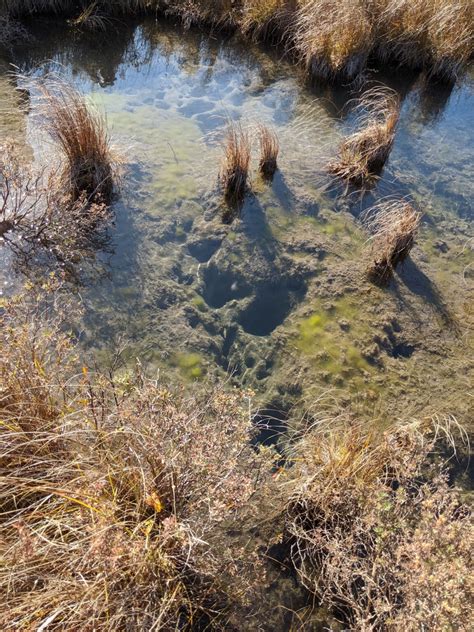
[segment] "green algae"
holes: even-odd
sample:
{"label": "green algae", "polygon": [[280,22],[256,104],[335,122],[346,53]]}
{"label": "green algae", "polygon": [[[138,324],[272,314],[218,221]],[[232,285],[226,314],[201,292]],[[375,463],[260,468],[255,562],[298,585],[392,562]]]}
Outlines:
{"label": "green algae", "polygon": [[204,370],[202,366],[203,360],[199,354],[195,353],[177,353],[174,358],[175,365],[180,369],[182,376],[190,380],[194,380],[202,378],[204,374]]}

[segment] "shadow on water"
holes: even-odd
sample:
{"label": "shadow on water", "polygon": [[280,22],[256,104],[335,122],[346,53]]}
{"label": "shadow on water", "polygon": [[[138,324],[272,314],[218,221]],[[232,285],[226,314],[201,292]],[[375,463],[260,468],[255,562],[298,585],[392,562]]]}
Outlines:
{"label": "shadow on water", "polygon": [[429,304],[435,308],[441,317],[444,324],[452,328],[455,333],[458,333],[459,328],[457,323],[436,286],[411,258],[409,257],[400,268],[398,272],[398,277],[404,284],[409,291],[423,299]]}

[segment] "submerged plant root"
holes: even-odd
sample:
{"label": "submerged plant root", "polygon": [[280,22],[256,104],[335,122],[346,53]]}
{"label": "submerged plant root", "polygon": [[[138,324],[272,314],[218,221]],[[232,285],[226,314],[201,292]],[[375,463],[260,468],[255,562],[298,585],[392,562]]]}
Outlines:
{"label": "submerged plant root", "polygon": [[260,172],[265,179],[272,179],[274,174],[277,169],[277,162],[279,151],[279,145],[278,138],[275,132],[264,125],[260,125],[259,130],[260,155],[259,168]]}
{"label": "submerged plant root", "polygon": [[366,224],[374,234],[372,239],[372,253],[373,261],[370,265],[367,272],[370,279],[382,285],[387,283],[391,278],[396,267],[406,259],[414,245],[416,235],[421,219],[421,213],[413,208],[411,204],[402,200],[396,200],[382,203],[373,209],[367,217]]}
{"label": "submerged plant root", "polygon": [[248,174],[250,161],[251,149],[250,141],[247,131],[244,131],[240,125],[234,124],[230,124],[228,128],[226,136],[223,161],[220,175],[220,179],[226,201],[234,205],[243,201],[247,188]]}
{"label": "submerged plant root", "polygon": [[392,90],[377,88],[367,92],[357,105],[361,112],[360,121],[361,129],[344,140],[340,147],[338,160],[328,165],[329,172],[357,187],[365,187],[370,185],[382,170],[390,154],[393,144],[400,113],[400,104],[398,96]]}

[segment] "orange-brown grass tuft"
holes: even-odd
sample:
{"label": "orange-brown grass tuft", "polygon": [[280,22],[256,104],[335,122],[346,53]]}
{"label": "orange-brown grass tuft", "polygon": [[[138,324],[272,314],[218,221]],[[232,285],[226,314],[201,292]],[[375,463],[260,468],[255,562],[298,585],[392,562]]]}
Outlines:
{"label": "orange-brown grass tuft", "polygon": [[442,422],[411,422],[384,432],[347,420],[317,426],[296,445],[294,457],[296,488],[287,508],[287,528],[293,542],[292,556],[301,581],[324,604],[331,608],[347,629],[358,631],[421,629],[426,625],[433,630],[453,629],[467,632],[472,611],[472,584],[469,579],[472,556],[473,525],[468,507],[462,506],[457,492],[448,486],[447,462],[434,466],[431,456],[439,450],[441,437],[450,440],[461,430],[454,419]]}
{"label": "orange-brown grass tuft", "polygon": [[373,235],[372,240],[372,256],[373,260],[368,269],[369,278],[380,284],[386,284],[391,278],[396,267],[406,259],[414,245],[416,235],[422,216],[409,202],[402,200],[390,200],[382,203],[370,210],[366,217],[365,223]]}
{"label": "orange-brown grass tuft", "polygon": [[38,85],[43,99],[43,112],[46,122],[46,129],[63,154],[66,164],[63,175],[66,189],[70,192],[73,198],[78,199],[83,193],[92,201],[110,203],[113,193],[114,163],[105,121],[102,115],[89,104],[82,94],[64,80],[54,79]]}
{"label": "orange-brown grass tuft", "polygon": [[248,576],[261,579],[261,573],[254,573],[258,561],[248,554],[245,545],[225,538],[236,514],[246,508],[262,469],[257,454],[250,445],[251,422],[243,396],[218,389],[194,399],[145,377],[139,370],[113,375],[90,374],[79,362],[69,340],[60,331],[61,322],[45,318],[43,298],[29,296],[12,300],[4,309],[0,326],[0,547],[0,619],[7,628],[21,630],[53,628],[68,630],[165,630],[226,629],[227,616],[253,593]]}
{"label": "orange-brown grass tuft", "polygon": [[353,79],[362,71],[373,45],[373,29],[365,0],[342,1],[336,2],[332,0],[305,0],[300,2],[295,21],[295,50],[304,63],[311,76],[324,80]]}
{"label": "orange-brown grass tuft", "polygon": [[362,128],[344,140],[340,146],[339,159],[329,165],[329,172],[345,180],[352,185],[358,187],[370,186],[380,173],[384,166],[392,149],[400,113],[400,103],[398,95],[389,89],[376,88],[369,91],[363,96],[358,105],[360,111],[359,124]]}
{"label": "orange-brown grass tuft", "polygon": [[259,125],[259,132],[260,154],[259,168],[260,172],[265,179],[272,179],[274,174],[277,169],[277,162],[279,151],[279,142],[275,131],[270,129],[264,125]]}
{"label": "orange-brown grass tuft", "polygon": [[220,175],[220,179],[226,201],[234,205],[240,203],[246,194],[251,152],[251,147],[248,132],[242,129],[240,124],[231,123],[228,127],[226,135],[224,150],[224,157]]}

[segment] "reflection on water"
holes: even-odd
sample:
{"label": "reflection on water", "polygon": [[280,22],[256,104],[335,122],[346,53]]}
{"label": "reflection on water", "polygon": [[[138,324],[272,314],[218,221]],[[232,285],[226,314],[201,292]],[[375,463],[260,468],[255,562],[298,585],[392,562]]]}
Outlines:
{"label": "reflection on water", "polygon": [[[305,406],[324,389],[331,389],[362,414],[383,415],[440,407],[463,414],[462,391],[469,378],[467,326],[472,325],[472,311],[466,307],[473,284],[469,276],[473,182],[474,99],[469,85],[450,87],[429,83],[420,75],[374,71],[372,79],[397,89],[404,105],[394,149],[381,181],[370,196],[340,197],[340,188],[321,176],[321,167],[354,123],[352,93],[348,87],[307,86],[297,70],[272,51],[238,40],[186,31],[165,22],[144,21],[136,26],[118,22],[105,34],[81,34],[54,23],[35,23],[32,43],[14,50],[0,69],[0,100],[9,114],[0,127],[2,137],[9,133],[36,146],[27,112],[20,112],[20,97],[6,71],[10,61],[28,75],[52,69],[74,79],[106,112],[114,139],[129,163],[111,234],[113,253],[101,254],[106,274],[80,290],[85,309],[84,320],[75,324],[83,344],[98,361],[105,361],[120,347],[130,359],[138,355],[167,373],[177,371],[190,381],[218,371],[231,372],[238,383],[253,387],[269,410],[288,410],[295,402]],[[364,278],[366,238],[358,216],[374,199],[393,194],[412,196],[426,215],[412,260],[387,290],[372,287]],[[250,126],[262,120],[276,128],[281,144],[280,170],[270,185],[258,178],[256,152],[252,172],[252,189],[236,222],[224,226],[216,184],[221,152],[219,141],[229,117]]]}

